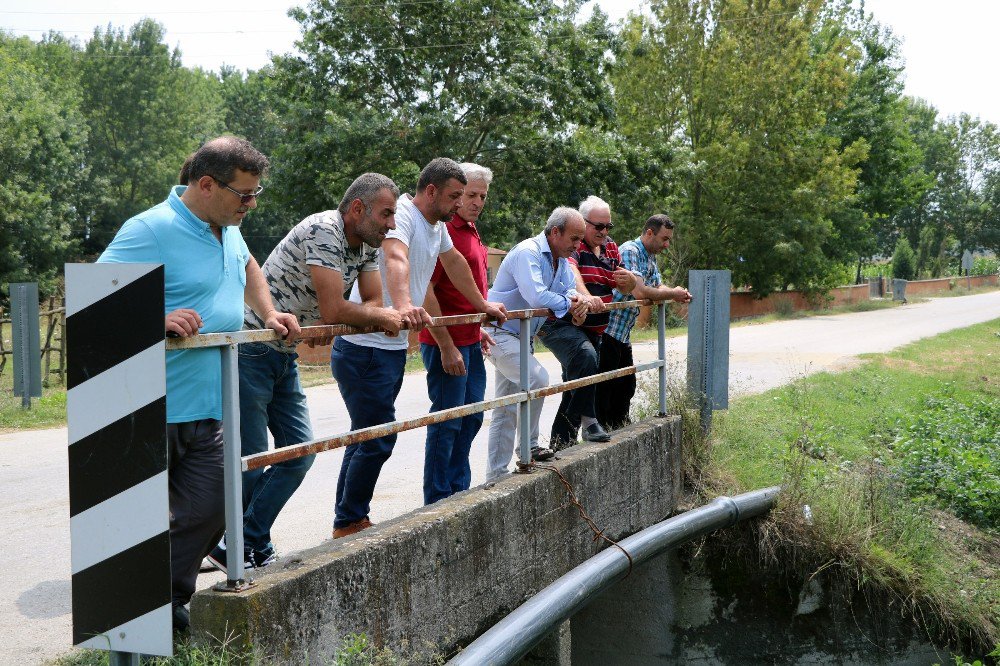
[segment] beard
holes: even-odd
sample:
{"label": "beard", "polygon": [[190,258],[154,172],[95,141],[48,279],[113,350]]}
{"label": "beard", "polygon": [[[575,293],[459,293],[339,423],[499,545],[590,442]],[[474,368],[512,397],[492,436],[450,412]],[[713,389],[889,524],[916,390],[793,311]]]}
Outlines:
{"label": "beard", "polygon": [[358,227],[358,234],[364,243],[371,247],[375,248],[380,247],[384,239],[383,230],[373,216],[365,218]]}

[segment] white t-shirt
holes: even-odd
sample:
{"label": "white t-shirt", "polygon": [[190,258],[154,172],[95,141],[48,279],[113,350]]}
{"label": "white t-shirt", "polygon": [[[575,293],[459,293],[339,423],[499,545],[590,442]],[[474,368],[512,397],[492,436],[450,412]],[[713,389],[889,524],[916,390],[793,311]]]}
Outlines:
{"label": "white t-shirt", "polygon": [[[409,195],[405,194],[398,199],[395,220],[396,228],[387,234],[387,238],[394,238],[404,243],[408,248],[410,301],[415,306],[421,307],[439,255],[452,249],[453,244],[444,222],[429,223],[413,203]],[[405,350],[408,346],[407,331],[402,331],[398,336],[392,337],[379,333],[344,336],[347,341],[357,345],[390,350]],[[386,308],[393,305],[387,286],[386,264],[381,248],[379,254],[379,263],[382,282],[383,304]]]}

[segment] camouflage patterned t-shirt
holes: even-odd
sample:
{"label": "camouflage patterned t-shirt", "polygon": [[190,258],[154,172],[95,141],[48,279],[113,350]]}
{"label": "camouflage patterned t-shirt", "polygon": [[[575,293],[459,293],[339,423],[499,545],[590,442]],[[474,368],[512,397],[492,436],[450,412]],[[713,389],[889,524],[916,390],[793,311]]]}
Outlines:
{"label": "camouflage patterned t-shirt", "polygon": [[[356,250],[349,247],[344,230],[343,221],[339,211],[331,210],[311,215],[296,225],[274,249],[262,266],[275,308],[279,311],[295,314],[302,326],[322,324],[316,292],[313,286],[309,265],[314,265],[338,271],[343,279],[345,300],[349,298],[353,286],[360,272],[375,272],[379,270],[378,251],[364,243]],[[245,310],[245,327],[252,329],[264,328],[264,322],[247,306]],[[294,345],[278,342],[268,342],[274,348],[290,352],[294,350]]]}

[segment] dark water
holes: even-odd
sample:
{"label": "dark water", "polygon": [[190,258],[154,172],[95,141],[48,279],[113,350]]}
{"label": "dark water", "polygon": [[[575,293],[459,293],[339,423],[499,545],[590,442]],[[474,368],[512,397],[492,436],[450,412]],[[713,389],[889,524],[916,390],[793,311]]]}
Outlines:
{"label": "dark water", "polygon": [[700,553],[697,557],[669,554],[634,570],[633,574],[577,615],[569,622],[573,666],[668,664],[702,665],[713,664],[866,664],[921,665],[954,663],[949,650],[935,648],[897,603],[885,598],[869,598],[842,579],[822,573],[807,581],[769,572],[766,568],[731,564],[715,554]]}

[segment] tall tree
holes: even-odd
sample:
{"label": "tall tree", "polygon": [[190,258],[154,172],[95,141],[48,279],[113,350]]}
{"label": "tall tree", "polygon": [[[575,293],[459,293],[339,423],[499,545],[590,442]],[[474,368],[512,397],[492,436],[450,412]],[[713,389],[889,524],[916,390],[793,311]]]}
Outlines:
{"label": "tall tree", "polygon": [[829,131],[840,139],[845,147],[862,140],[868,145],[867,156],[859,165],[856,201],[838,213],[842,218],[840,228],[856,232],[847,242],[856,252],[858,278],[863,260],[875,254],[887,255],[891,253],[896,236],[892,223],[893,217],[904,208],[915,204],[933,184],[933,178],[922,169],[922,152],[910,133],[906,120],[907,107],[903,97],[903,65],[898,42],[889,29],[879,25],[871,15],[864,16],[861,11],[848,18],[848,26],[862,55],[854,68],[855,75],[848,89],[844,105],[830,114]]}
{"label": "tall tree", "polygon": [[[62,264],[72,252],[71,228],[81,217],[79,194],[86,190],[89,175],[85,157],[87,134],[86,125],[79,109],[79,99],[73,87],[66,88],[42,65],[41,47],[24,38],[12,38],[0,33],[0,283],[20,281],[39,281],[44,292],[53,287]],[[72,58],[72,49],[64,45],[47,49],[48,55]]]}
{"label": "tall tree", "polygon": [[857,54],[848,35],[841,28],[846,5],[829,6],[820,0],[751,1],[745,0],[653,0],[649,16],[633,16],[625,29],[625,44],[614,79],[624,134],[645,144],[681,142],[690,157],[682,211],[694,266],[732,269],[735,283],[750,285],[759,296],[792,284],[802,289],[823,289],[833,264],[845,256],[834,214],[852,200],[857,173],[853,167],[865,158],[868,145],[862,138],[845,145],[825,131],[827,115],[839,108],[851,81]]}
{"label": "tall tree", "polygon": [[127,218],[164,199],[169,186],[175,183],[178,170],[185,157],[201,142],[220,132],[223,112],[217,78],[198,70],[182,68],[179,50],[171,51],[163,41],[164,27],[149,19],[143,19],[127,32],[111,27],[95,30],[82,55],[81,78],[83,106],[90,128],[88,152],[93,172],[104,177],[107,197],[80,231],[84,252],[91,254],[100,252]]}
{"label": "tall tree", "polygon": [[421,166],[438,154],[493,167],[497,175],[481,229],[488,242],[507,245],[533,232],[553,206],[577,201],[594,192],[631,211],[652,194],[647,179],[662,170],[663,149],[629,145],[613,131],[613,106],[606,71],[616,41],[605,16],[597,12],[586,22],[578,19],[581,2],[545,0],[449,0],[437,3],[391,0],[385,3],[322,2],[294,14],[303,25],[302,58],[284,57],[275,60],[276,99],[273,105],[283,119],[283,141],[275,149],[274,188],[282,192],[281,206],[300,215],[331,206],[354,177],[365,170],[380,171],[396,179],[404,190],[412,189]]}

